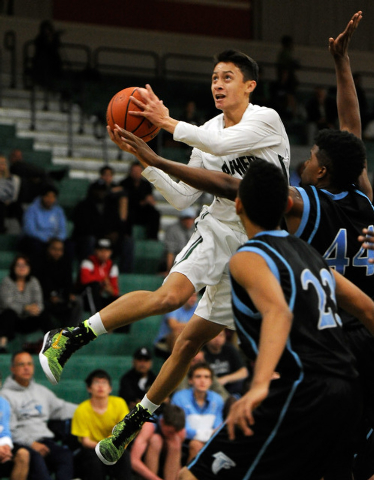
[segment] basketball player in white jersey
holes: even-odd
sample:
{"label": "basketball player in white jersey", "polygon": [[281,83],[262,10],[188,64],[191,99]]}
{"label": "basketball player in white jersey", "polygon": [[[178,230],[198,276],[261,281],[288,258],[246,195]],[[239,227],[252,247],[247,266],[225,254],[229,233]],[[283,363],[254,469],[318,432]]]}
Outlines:
{"label": "basketball player in white jersey", "polygon": [[[125,295],[77,326],[51,331],[46,334],[40,356],[42,367],[52,383],[58,383],[65,363],[75,350],[104,333],[149,316],[170,312],[183,305],[193,292],[206,287],[195,313],[177,340],[171,355],[164,364],[156,380],[143,400],[114,428],[112,436],[101,441],[95,449],[98,455],[105,464],[114,464],[145,422],[186,375],[191,360],[204,344],[225,328],[234,328],[232,316],[228,264],[230,257],[248,238],[235,211],[235,202],[216,196],[210,207],[204,206],[196,222],[196,230],[187,245],[176,258],[173,266],[163,285],[156,292],[136,291]],[[212,92],[216,107],[223,112],[200,127],[181,122],[171,118],[168,110],[153,92],[150,86],[142,90],[143,102],[135,101],[144,110],[137,115],[143,115],[154,124],[173,134],[174,140],[181,141],[193,147],[189,165],[224,172],[241,179],[254,158],[260,158],[278,166],[287,178],[290,161],[290,148],[286,131],[278,114],[271,109],[250,104],[250,94],[255,89],[258,76],[258,66],[249,56],[234,50],[228,50],[217,56],[212,77]],[[149,166],[143,174],[162,194],[171,205],[180,210],[192,205],[203,192],[181,182],[176,184],[166,173]],[[116,142],[115,133],[108,129],[111,139]]]}

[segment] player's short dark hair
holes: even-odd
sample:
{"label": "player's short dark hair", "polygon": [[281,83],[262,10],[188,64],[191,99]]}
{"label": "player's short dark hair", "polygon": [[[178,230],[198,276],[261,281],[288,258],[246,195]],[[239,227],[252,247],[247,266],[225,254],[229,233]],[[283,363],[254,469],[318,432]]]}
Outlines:
{"label": "player's short dark hair", "polygon": [[181,407],[167,403],[163,404],[163,420],[165,425],[174,427],[176,431],[182,430],[185,426],[185,412]]}
{"label": "player's short dark hair", "polygon": [[194,372],[199,369],[205,369],[209,371],[211,375],[211,377],[212,379],[214,374],[213,370],[209,364],[210,363],[204,362],[198,362],[190,367],[188,374],[188,378],[191,379],[192,379]]}
{"label": "player's short dark hair", "polygon": [[279,167],[264,160],[256,159],[250,163],[250,166],[240,184],[238,193],[247,216],[252,222],[261,227],[269,230],[274,229],[279,226],[287,205],[288,193],[288,184],[285,176]]}
{"label": "player's short dark hair", "polygon": [[351,188],[353,184],[357,184],[359,178],[366,164],[366,151],[364,143],[352,133],[345,131],[327,129],[323,129],[318,132],[315,138],[315,144],[318,146],[319,150],[316,156],[320,165],[325,166],[330,176],[330,185],[343,190]]}
{"label": "player's short dark hair", "polygon": [[85,382],[88,388],[89,387],[91,386],[94,379],[95,378],[108,380],[109,384],[112,385],[112,381],[110,376],[105,370],[101,369],[97,369],[93,371],[86,377]]}
{"label": "player's short dark hair", "polygon": [[226,50],[218,54],[214,58],[214,66],[221,62],[227,63],[230,62],[240,69],[241,73],[242,71],[244,81],[253,80],[258,82],[259,68],[257,62],[247,55],[237,50],[232,49]]}

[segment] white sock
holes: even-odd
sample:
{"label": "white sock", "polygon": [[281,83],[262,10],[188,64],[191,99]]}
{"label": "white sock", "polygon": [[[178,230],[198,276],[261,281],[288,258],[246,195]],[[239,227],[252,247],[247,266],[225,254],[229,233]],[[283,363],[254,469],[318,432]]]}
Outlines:
{"label": "white sock", "polygon": [[107,333],[107,331],[104,326],[99,312],[98,312],[92,316],[86,321],[88,325],[93,331],[96,335],[97,336]]}
{"label": "white sock", "polygon": [[161,405],[157,405],[151,402],[147,397],[147,395],[145,395],[141,401],[140,404],[144,408],[148,410],[152,415],[156,409]]}

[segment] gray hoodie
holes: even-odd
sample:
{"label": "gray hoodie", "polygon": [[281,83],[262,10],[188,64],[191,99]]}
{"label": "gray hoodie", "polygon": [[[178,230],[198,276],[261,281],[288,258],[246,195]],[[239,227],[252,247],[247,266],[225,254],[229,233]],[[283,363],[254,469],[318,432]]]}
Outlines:
{"label": "gray hoodie", "polygon": [[55,419],[65,419],[72,418],[77,405],[58,398],[52,391],[40,384],[38,384],[32,379],[28,387],[23,387],[10,376],[5,381],[0,394],[9,401],[11,408],[10,428],[12,435],[13,442],[26,446],[30,446],[35,441],[41,440],[43,438],[54,438],[54,433],[46,427],[48,420]]}

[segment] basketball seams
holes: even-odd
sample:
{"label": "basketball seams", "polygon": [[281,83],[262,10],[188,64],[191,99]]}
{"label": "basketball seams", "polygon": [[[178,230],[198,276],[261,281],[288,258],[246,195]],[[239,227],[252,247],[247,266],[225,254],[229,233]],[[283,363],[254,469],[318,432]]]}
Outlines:
{"label": "basketball seams", "polygon": [[134,89],[128,97],[127,99],[127,103],[125,112],[124,121],[124,129],[127,130],[127,119],[129,108],[129,104],[130,106],[131,101],[129,97],[134,95],[134,94],[137,90],[137,88],[134,88]]}
{"label": "basketball seams", "polygon": [[[129,87],[122,90],[113,96],[107,108],[107,121],[111,128],[116,124],[132,133],[147,142],[155,137],[161,129],[155,126],[144,117],[129,116],[129,111],[131,110],[130,103],[131,103],[130,96],[139,97],[139,93],[135,95],[139,88],[140,87]],[[132,130],[131,128],[135,123],[135,126]],[[135,108],[139,108],[135,105],[134,103]]]}

